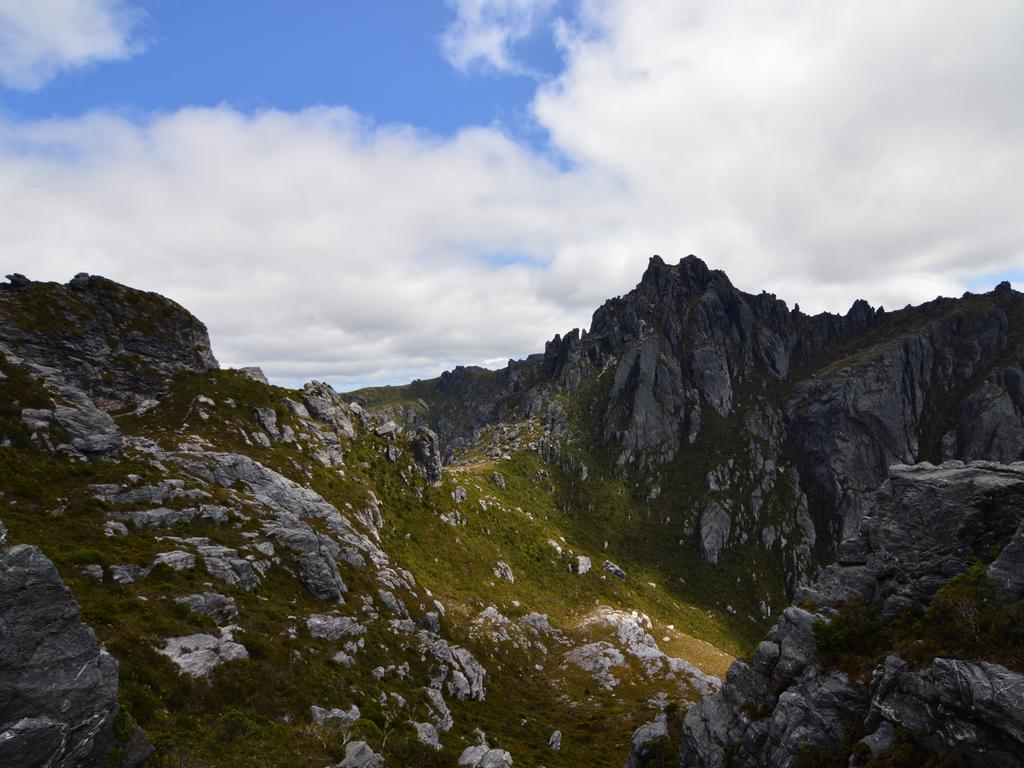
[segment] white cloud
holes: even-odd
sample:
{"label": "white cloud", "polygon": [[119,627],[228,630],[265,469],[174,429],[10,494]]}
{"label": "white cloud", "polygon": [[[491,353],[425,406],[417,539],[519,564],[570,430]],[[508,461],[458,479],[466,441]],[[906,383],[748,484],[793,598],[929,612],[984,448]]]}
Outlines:
{"label": "white cloud", "polygon": [[979,277],[1024,269],[1024,219],[1018,211],[1024,167],[1024,103],[1016,96],[1024,67],[1015,32],[1024,24],[1024,5],[1009,0],[828,3],[587,0],[575,21],[561,28],[567,70],[537,94],[535,116],[572,167],[565,169],[492,128],[472,128],[445,139],[402,126],[375,126],[345,108],[245,114],[227,108],[185,110],[136,123],[102,113],[64,122],[0,123],[0,238],[4,270],[64,281],[81,269],[171,295],[209,323],[217,353],[225,364],[261,363],[281,382],[324,377],[340,385],[428,376],[457,363],[478,363],[541,350],[544,339],[587,321],[600,300],[632,288],[652,252],[671,260],[695,252],[751,292],[766,288],[807,310],[845,310],[858,296],[891,307],[961,292]]}
{"label": "white cloud", "polygon": [[556,329],[579,322],[581,306],[542,294],[543,271],[528,264],[478,258],[480,254],[528,254],[536,258],[554,257],[562,238],[583,239],[592,216],[608,210],[614,195],[601,180],[585,174],[566,175],[492,129],[470,129],[447,141],[399,127],[372,127],[346,109],[248,115],[222,108],[186,110],[137,125],[117,117],[98,114],[72,121],[0,125],[0,229],[4,267],[40,278],[64,280],[80,269],[171,295],[209,324],[217,353],[226,364],[263,363],[276,377],[300,379],[316,375],[343,382],[439,373],[445,366],[534,351]]}
{"label": "white cloud", "polygon": [[1024,172],[1024,101],[1017,96],[1024,77],[1024,59],[1017,32],[1024,27],[1024,3],[997,0],[966,5],[954,1],[801,3],[788,0],[729,2],[589,0],[577,26],[562,31],[569,64],[561,78],[541,90],[534,109],[558,147],[583,167],[617,173],[629,190],[631,218],[627,226],[649,250],[693,251],[726,268],[745,288],[767,287],[813,308],[833,307],[861,293],[890,304],[923,299],[938,285],[955,288],[971,270],[995,272],[1024,264],[1024,217],[1019,215],[1020,181]]}
{"label": "white cloud", "polygon": [[22,90],[37,90],[61,71],[101,61],[125,59],[138,51],[138,45],[132,38],[132,32],[142,13],[122,0],[0,0],[0,85]]}
{"label": "white cloud", "polygon": [[476,67],[504,72],[524,73],[529,70],[514,56],[514,46],[532,35],[554,7],[556,0],[445,0],[457,14],[441,38],[442,51],[449,62],[458,70],[466,72]]}

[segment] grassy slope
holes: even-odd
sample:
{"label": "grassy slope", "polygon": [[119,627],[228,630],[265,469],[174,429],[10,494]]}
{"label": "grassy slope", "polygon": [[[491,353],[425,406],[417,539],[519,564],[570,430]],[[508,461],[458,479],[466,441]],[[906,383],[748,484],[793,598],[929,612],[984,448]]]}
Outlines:
{"label": "grassy slope", "polygon": [[[549,466],[552,476],[537,483],[533,476],[542,465],[536,455],[524,451],[497,466],[508,483],[504,491],[490,480],[495,467],[479,456],[449,471],[441,488],[427,488],[421,500],[409,470],[382,458],[383,440],[364,434],[348,447],[345,477],[320,468],[294,447],[275,444],[271,450],[247,446],[240,432],[257,428],[250,414],[255,406],[277,407],[280,422],[289,423],[279,398],[290,393],[225,372],[182,377],[160,407],[143,417],[119,417],[122,430],[174,446],[184,433],[200,434],[220,449],[242,452],[315,489],[340,508],[362,504],[371,488],[384,502],[384,547],[449,609],[445,623],[451,640],[469,647],[488,671],[486,702],[450,702],[457,723],[441,754],[426,753],[412,738],[406,719],[427,720],[420,688],[427,683],[416,650],[386,631],[373,629],[354,669],[333,665],[328,645],[307,636],[296,618],[326,609],[277,567],[253,595],[217,582],[213,588],[236,598],[251,660],[223,665],[206,681],[191,681],[154,650],[166,637],[214,630],[213,623],[174,604],[173,596],[209,589],[206,572],[159,569],[135,585],[96,584],[81,575],[82,564],[146,563],[173,546],[139,533],[111,539],[103,535],[104,504],[92,498],[88,483],[119,482],[133,472],[145,483],[165,477],[148,465],[126,462],[75,463],[33,447],[19,421],[20,407],[48,405],[45,391],[10,365],[2,364],[10,380],[0,383],[0,433],[14,438],[15,447],[0,450],[1,519],[9,526],[11,541],[37,544],[53,559],[82,606],[83,616],[121,663],[122,704],[162,750],[157,765],[321,765],[340,757],[345,733],[309,724],[309,706],[360,706],[364,718],[352,731],[386,753],[390,765],[450,765],[480,726],[493,744],[509,749],[519,765],[613,765],[625,758],[630,731],[657,712],[647,701],[659,691],[632,667],[611,695],[580,670],[563,667],[557,648],[545,659],[495,643],[470,628],[470,619],[491,604],[511,618],[533,610],[548,614],[553,624],[570,631],[599,604],[649,613],[662,649],[718,674],[750,640],[716,610],[683,599],[664,571],[610,542],[607,555],[631,574],[627,584],[601,576],[602,536],[625,520],[613,501],[626,491],[612,482],[588,484],[587,498],[610,515],[599,532],[573,510],[571,479]],[[217,544],[239,547],[243,529],[196,522],[157,533],[206,536]],[[595,559],[595,571],[581,577],[568,573],[568,557],[558,558],[548,539]],[[459,507],[468,523],[453,529],[437,516],[456,507],[450,492],[459,483],[470,495]],[[371,668],[408,660],[413,671],[409,680],[374,680]],[[217,401],[209,421],[199,420],[189,407],[198,393]],[[380,691],[398,692],[410,701],[411,712],[378,703]],[[376,591],[351,568],[342,572],[353,593]],[[499,559],[511,564],[516,584],[494,578],[493,569]],[[565,734],[561,753],[546,749],[547,736],[557,727]],[[675,699],[679,690],[660,686]]]}

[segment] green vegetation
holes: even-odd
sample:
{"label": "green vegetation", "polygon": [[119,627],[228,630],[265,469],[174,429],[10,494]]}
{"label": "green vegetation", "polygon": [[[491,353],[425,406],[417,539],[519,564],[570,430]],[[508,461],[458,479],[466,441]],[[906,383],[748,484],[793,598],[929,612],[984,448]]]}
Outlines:
{"label": "green vegetation", "polygon": [[[385,459],[386,440],[365,432],[345,444],[345,470],[324,468],[296,444],[276,442],[268,449],[251,444],[255,407],[275,408],[279,425],[301,426],[280,401],[298,393],[266,386],[227,371],[180,376],[157,408],[145,414],[116,417],[125,434],[149,438],[171,450],[192,434],[210,442],[211,449],[243,453],[320,493],[341,510],[363,506],[371,491],[380,499],[385,521],[381,535],[384,548],[448,609],[442,623],[450,641],[468,648],[487,670],[485,701],[448,701],[457,725],[441,738],[446,749],[436,754],[418,743],[408,721],[429,719],[421,689],[428,684],[416,643],[372,623],[355,667],[347,668],[330,661],[336,647],[307,635],[301,617],[331,609],[276,566],[253,594],[217,581],[212,588],[237,600],[239,638],[251,658],[218,666],[208,679],[192,680],[157,651],[168,637],[217,631],[212,620],[189,612],[173,598],[211,589],[203,567],[178,572],[161,565],[135,584],[97,583],[82,573],[84,565],[147,564],[174,545],[142,532],[109,538],[102,527],[110,506],[94,497],[90,484],[153,483],[175,476],[132,454],[122,461],[77,462],[36,447],[20,420],[21,407],[52,407],[43,387],[13,366],[3,367],[9,378],[0,382],[0,434],[10,437],[14,447],[0,450],[3,519],[13,543],[35,543],[52,559],[82,607],[82,614],[120,664],[120,696],[125,715],[139,723],[159,750],[154,766],[319,766],[340,760],[346,739],[365,738],[393,765],[451,766],[480,727],[492,745],[510,750],[519,765],[570,766],[624,760],[632,730],[659,712],[653,698],[676,703],[695,694],[676,683],[652,681],[634,659],[614,672],[620,681],[613,693],[602,689],[587,672],[565,662],[556,643],[548,656],[495,639],[473,621],[491,604],[512,620],[536,610],[577,642],[604,639],[604,628],[583,625],[600,605],[649,614],[661,649],[719,675],[754,633],[736,631],[743,623],[721,609],[728,591],[702,602],[687,601],[677,576],[690,570],[670,571],[642,556],[644,516],[637,514],[626,481],[585,482],[523,450],[497,463],[478,453],[447,470],[441,487],[426,487],[409,464],[407,448],[396,465]],[[197,520],[156,530],[159,536],[202,536],[216,544],[240,549],[258,522],[227,526]],[[346,729],[311,724],[308,710],[313,706],[360,706],[362,720]],[[378,586],[366,572],[346,568],[343,575],[352,595],[375,593]],[[569,551],[592,557],[595,569],[582,578],[569,572]],[[372,668],[409,662],[409,677],[376,679]],[[602,577],[600,563],[606,556],[627,570],[627,582]],[[514,585],[493,575],[497,560],[509,563],[516,577]],[[211,503],[226,503],[241,490],[208,488]],[[564,734],[561,752],[549,751],[546,738],[557,728]],[[466,525],[451,526],[439,516],[460,512]],[[381,693],[400,693],[408,703],[403,710]],[[469,497],[458,505],[451,496],[458,485]],[[215,401],[200,416],[199,394]],[[633,531],[621,539],[612,535],[619,525]],[[504,489],[492,480],[496,470],[504,477]],[[357,613],[357,597],[342,612]],[[548,539],[564,548],[561,558]]]}
{"label": "green vegetation", "polygon": [[990,661],[1017,670],[1024,670],[1024,608],[1001,599],[987,574],[985,565],[979,562],[940,589],[922,616],[906,614],[887,621],[876,606],[857,599],[844,603],[830,622],[819,621],[814,625],[820,657],[825,664],[848,672],[852,678],[865,680],[888,653],[896,653],[911,663],[926,664],[937,657]]}
{"label": "green vegetation", "polygon": [[848,731],[844,740],[838,749],[829,749],[818,746],[805,745],[793,764],[793,768],[848,768],[851,764],[850,759],[854,758],[853,764],[862,768],[953,768],[957,763],[955,755],[941,756],[929,754],[918,745],[912,734],[903,729],[896,729],[891,746],[883,753],[873,758],[867,745],[856,743],[862,735],[857,727],[852,726]]}

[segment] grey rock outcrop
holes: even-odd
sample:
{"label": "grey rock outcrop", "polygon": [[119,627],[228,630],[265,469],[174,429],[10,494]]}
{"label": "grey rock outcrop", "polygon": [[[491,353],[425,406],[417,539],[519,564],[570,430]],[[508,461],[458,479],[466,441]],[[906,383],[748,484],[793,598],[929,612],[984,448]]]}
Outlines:
{"label": "grey rock outcrop", "polygon": [[[681,756],[683,768],[710,768],[724,764],[726,754],[735,768],[782,768],[792,763],[805,745],[836,751],[853,724],[866,734],[862,744],[873,754],[887,749],[897,728],[911,734],[919,747],[932,754],[955,756],[957,766],[1024,766],[1024,675],[987,662],[938,658],[920,669],[892,655],[874,671],[868,691],[850,682],[843,672],[822,668],[812,622],[827,621],[838,606],[853,598],[865,598],[887,615],[924,611],[939,588],[991,549],[1011,553],[995,571],[996,579],[1017,556],[1018,532],[1024,517],[1024,463],[1007,464],[950,462],[939,465],[892,466],[887,480],[859,519],[859,532],[842,543],[836,563],[822,570],[813,583],[797,591],[798,599],[814,603],[816,614],[795,606],[786,609],[749,661],[734,661],[721,690],[690,709],[684,720]],[[1006,585],[1013,594],[1015,577]]]}
{"label": "grey rock outcrop", "polygon": [[664,714],[658,716],[655,720],[642,726],[635,730],[630,739],[630,753],[625,764],[625,768],[653,768],[660,763],[664,763],[665,756],[671,753],[672,749],[667,724],[667,718]]}
{"label": "grey rock outcrop", "polygon": [[508,751],[490,747],[486,744],[469,746],[461,754],[458,763],[459,767],[474,768],[511,768],[513,764],[513,759]]}
{"label": "grey rock outcrop", "polygon": [[30,281],[21,285],[0,285],[0,342],[35,370],[48,369],[60,370],[65,385],[84,392],[101,410],[134,406],[165,393],[174,374],[180,371],[201,372],[217,368],[205,326],[181,306],[157,294],[135,290],[98,276],[78,275],[66,285]]}
{"label": "grey rock outcrop", "polygon": [[352,741],[345,745],[345,758],[338,764],[337,768],[383,768],[384,764],[383,758],[374,752],[365,741],[358,740]]}
{"label": "grey rock outcrop", "polygon": [[319,615],[314,615],[307,618],[306,622],[308,630],[312,636],[329,640],[337,640],[360,635],[366,632],[365,627],[351,617]]}
{"label": "grey rock outcrop", "polygon": [[627,574],[622,568],[609,560],[605,560],[602,564],[602,570],[620,580],[625,582],[627,579]]}
{"label": "grey rock outcrop", "polygon": [[186,606],[193,612],[210,617],[219,624],[231,621],[238,617],[238,611],[234,599],[214,592],[205,592],[198,594],[187,595],[175,599],[175,602]]}
{"label": "grey rock outcrop", "polygon": [[429,483],[436,485],[440,482],[442,473],[442,456],[438,436],[433,430],[425,427],[420,427],[411,440],[413,454],[417,464]]}
{"label": "grey rock outcrop", "polygon": [[702,558],[707,562],[713,564],[717,563],[721,552],[728,541],[732,522],[730,517],[717,502],[710,502],[700,515],[700,550]]}
{"label": "grey rock outcrop", "polygon": [[102,649],[94,633],[80,620],[78,604],[64,585],[52,563],[36,547],[22,545],[0,550],[0,764],[14,768],[35,768],[42,765],[57,768],[90,768],[104,766],[115,745],[113,722],[118,710],[117,695],[118,663]]}
{"label": "grey rock outcrop", "polygon": [[966,570],[973,558],[985,557],[994,548],[1008,554],[1003,564],[1011,561],[1016,549],[1016,535],[1024,516],[1024,463],[1005,465],[981,462],[966,464],[953,460],[938,466],[927,464],[891,466],[888,479],[875,494],[874,506],[864,517],[857,535],[844,541],[836,563],[823,570],[813,584],[798,589],[796,599],[810,599],[822,608],[831,608],[848,599],[866,594],[890,616],[906,608],[921,613],[937,590],[954,575]]}
{"label": "grey rock outcrop", "polygon": [[237,371],[240,375],[263,384],[269,385],[269,382],[261,367],[257,366],[248,366],[237,369]]}
{"label": "grey rock outcrop", "polygon": [[[623,474],[635,485],[637,500],[660,512],[665,531],[714,566],[728,549],[761,540],[784,572],[788,593],[809,578],[813,551],[833,552],[843,540],[854,536],[890,464],[984,459],[1007,463],[1024,458],[1024,296],[1008,288],[886,312],[858,300],[846,314],[806,315],[768,293],[748,294],[733,286],[726,275],[691,255],[673,266],[654,256],[636,289],[597,308],[588,331],[574,330],[551,340],[543,351],[495,371],[460,366],[435,380],[409,385],[421,405],[416,414],[437,432],[445,454],[491,426],[534,418],[546,432],[534,445],[542,457],[582,477],[595,452],[607,457],[600,471]],[[708,477],[705,491],[683,497],[661,493],[666,476],[674,476],[692,488]],[[584,417],[563,407],[585,388],[593,405]],[[363,399],[368,409],[386,409],[368,393]]]}
{"label": "grey rock outcrop", "polygon": [[350,726],[356,723],[361,717],[361,712],[358,706],[352,704],[347,710],[339,708],[324,708],[313,705],[310,711],[310,717],[315,724],[321,724],[329,722],[343,726]]}
{"label": "grey rock outcrop", "polygon": [[241,644],[234,641],[231,628],[222,628],[219,637],[203,634],[197,634],[179,637],[169,638],[163,647],[156,650],[166,656],[179,667],[180,671],[193,677],[204,677],[217,667],[227,662],[244,660],[249,658],[246,648]]}
{"label": "grey rock outcrop", "polygon": [[412,722],[418,741],[422,744],[436,751],[440,751],[442,747],[436,727],[431,723]]}
{"label": "grey rock outcrop", "polygon": [[1015,601],[1024,599],[1024,522],[1018,528],[1010,542],[988,568],[988,575],[1007,599]]}
{"label": "grey rock outcrop", "polygon": [[1024,676],[996,664],[938,658],[923,669],[914,669],[896,656],[890,656],[876,672],[871,684],[872,698],[866,727],[872,734],[898,727],[915,734],[918,741],[928,752],[954,757],[956,765],[977,768],[989,766],[1021,766],[1024,761]]}
{"label": "grey rock outcrop", "polygon": [[341,435],[348,439],[352,439],[356,434],[351,419],[351,409],[337,392],[326,383],[314,381],[304,385],[302,401],[309,414],[315,419],[331,428]]}

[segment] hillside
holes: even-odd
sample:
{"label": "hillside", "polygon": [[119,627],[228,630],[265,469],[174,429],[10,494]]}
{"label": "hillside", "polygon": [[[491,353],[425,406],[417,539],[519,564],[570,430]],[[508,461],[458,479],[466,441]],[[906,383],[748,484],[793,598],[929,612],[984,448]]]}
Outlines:
{"label": "hillside", "polygon": [[751,295],[734,288],[726,275],[692,256],[670,266],[655,255],[636,290],[605,303],[594,314],[589,332],[574,330],[549,342],[544,352],[495,371],[460,368],[427,382],[350,393],[359,403],[410,425],[430,425],[453,455],[487,425],[536,419],[553,435],[546,454],[579,477],[614,478],[630,487],[629,514],[643,519],[642,527],[609,525],[608,501],[582,488],[577,506],[581,525],[592,530],[612,527],[623,548],[642,551],[670,573],[696,559],[714,567],[699,571],[702,584],[733,568],[748,596],[744,613],[769,618],[819,562],[830,562],[841,539],[855,533],[890,465],[980,459],[1009,462],[1024,456],[1024,296],[1003,283],[990,293],[946,299],[889,312],[858,300],[845,315],[806,315],[770,294]]}
{"label": "hillside", "polygon": [[[256,373],[218,370],[202,325],[174,303],[93,278],[78,277],[67,286],[16,281],[0,289],[2,518],[7,547],[0,570],[6,585],[2,617],[18,628],[18,655],[0,671],[4,690],[18,692],[0,707],[1,723],[47,722],[46,729],[14,729],[0,749],[7,765],[37,765],[39,743],[55,749],[53,765],[103,765],[115,747],[129,766],[155,746],[151,765],[320,765],[342,761],[361,742],[391,765],[450,765],[485,740],[495,761],[508,752],[518,764],[573,765],[625,760],[631,731],[667,707],[678,708],[713,688],[731,658],[750,642],[730,613],[677,597],[653,565],[581,536],[570,511],[573,479],[535,450],[544,430],[531,422],[492,432],[507,454],[495,461],[483,447],[473,447],[443,469],[433,433],[403,429],[353,407],[322,383],[293,392],[268,385]],[[39,689],[60,664],[70,680],[83,659],[62,653],[69,640],[40,618],[38,580],[51,583],[69,631],[83,636],[105,698],[76,687],[64,709]],[[87,735],[61,741],[52,732],[72,733],[84,719],[92,724]],[[55,646],[45,661],[33,655],[35,644]],[[146,306],[136,322],[129,310]]]}
{"label": "hillside", "polygon": [[[828,749],[854,748],[846,735],[785,734],[796,747],[775,758],[758,751],[781,698],[735,695],[738,676],[766,628],[777,634],[801,610],[802,648],[867,585],[868,552],[894,552],[893,541],[871,538],[875,520],[900,519],[891,466],[933,462],[954,473],[976,460],[1011,464],[1024,458],[1024,296],[1009,288],[887,312],[858,301],[846,315],[806,315],[768,294],[745,294],[694,256],[669,266],[655,256],[636,289],[599,307],[589,330],[558,336],[540,353],[496,371],[461,367],[437,379],[340,395],[319,381],[293,391],[269,385],[258,369],[220,370],[201,322],[170,300],[82,274],[63,286],[12,276],[0,289],[0,584],[0,620],[8,653],[0,672],[0,761],[5,765],[301,766],[454,765],[486,766],[667,765],[692,760],[696,744],[713,744],[701,765],[716,765],[746,742],[751,765],[789,765],[804,742]],[[1012,493],[998,526],[984,514],[968,547],[957,530],[942,541],[944,564],[890,583],[926,582],[908,609],[920,616],[950,579],[1009,550],[1024,509]],[[887,651],[909,652],[896,635],[876,647],[829,636],[822,661],[802,661],[808,687],[823,668],[874,669]],[[839,588],[835,570],[848,561],[861,569],[855,585]],[[854,715],[872,698],[858,690],[847,697]],[[952,649],[936,647],[912,659],[923,665]],[[725,725],[703,735],[698,718]],[[1013,637],[1002,661],[1017,659]],[[870,578],[892,577],[880,564]]]}

